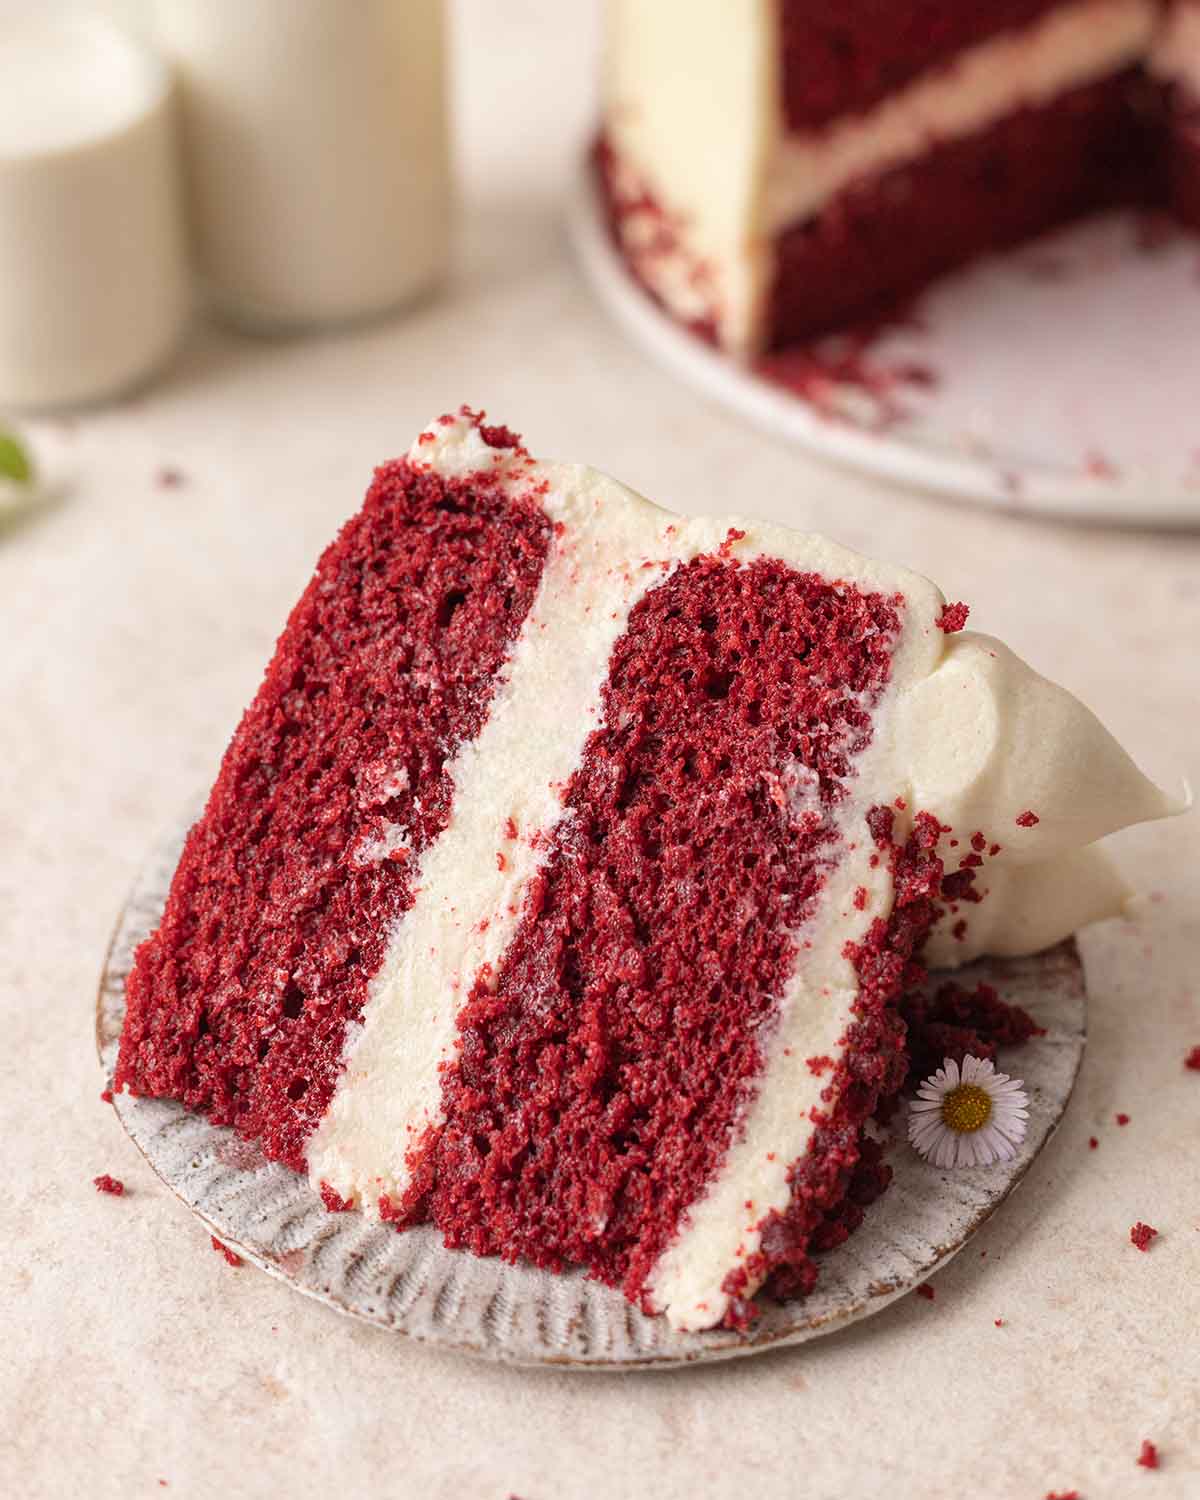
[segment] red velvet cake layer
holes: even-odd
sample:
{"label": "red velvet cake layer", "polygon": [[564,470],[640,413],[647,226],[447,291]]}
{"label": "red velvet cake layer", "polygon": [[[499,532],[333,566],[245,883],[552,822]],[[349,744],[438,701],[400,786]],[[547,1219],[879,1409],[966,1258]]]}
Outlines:
{"label": "red velvet cake layer", "polygon": [[[838,804],[871,733],[869,706],[888,678],[899,602],[761,560],[741,569],[709,556],[682,567],[636,606],[612,656],[601,720],[566,791],[566,813],[500,969],[478,982],[459,1021],[460,1053],[442,1088],[447,1124],[421,1148],[412,1194],[388,1213],[403,1224],[431,1217],[450,1244],[552,1267],[576,1261],[636,1298],[685,1209],[717,1170],[762,1066],[759,1037],[774,1018],[826,875],[841,853],[829,811]],[[796,784],[797,760],[806,768],[804,793]]]}
{"label": "red velvet cake layer", "polygon": [[1066,94],[1044,107],[1016,112],[976,135],[935,146],[921,158],[859,181],[842,191],[815,217],[786,230],[778,240],[775,284],[769,321],[773,348],[883,314],[943,273],[985,253],[1019,243],[1048,228],[1097,208],[1123,202],[1160,202],[1164,193],[1160,151],[1161,91],[1133,70]]}
{"label": "red velvet cake layer", "polygon": [[961,51],[999,33],[1020,28],[1060,5],[1061,0],[912,0],[783,0],[780,18],[783,105],[787,125],[790,131],[813,130],[841,116],[864,112],[921,74],[951,61]]}
{"label": "red velvet cake layer", "polygon": [[[339,1068],[346,1023],[359,1012],[395,921],[411,906],[414,858],[446,827],[453,790],[446,762],[485,722],[496,675],[534,596],[546,554],[550,525],[536,505],[515,503],[482,479],[450,483],[401,461],[379,469],[364,505],[325,554],[283,633],[263,684],[235,734],[205,812],[189,836],[159,930],[139,949],[127,989],[128,1007],[115,1083],[138,1093],[167,1096],[260,1140],[267,1154],[301,1170],[305,1142],[329,1100]],[[492,446],[515,446],[505,429],[480,429]]]}

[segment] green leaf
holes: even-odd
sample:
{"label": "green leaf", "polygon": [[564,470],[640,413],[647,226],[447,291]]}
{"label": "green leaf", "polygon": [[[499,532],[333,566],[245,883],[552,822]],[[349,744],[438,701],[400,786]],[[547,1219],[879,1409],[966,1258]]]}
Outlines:
{"label": "green leaf", "polygon": [[0,429],[0,478],[6,478],[21,484],[32,484],[34,476],[33,465],[26,447],[13,433]]}

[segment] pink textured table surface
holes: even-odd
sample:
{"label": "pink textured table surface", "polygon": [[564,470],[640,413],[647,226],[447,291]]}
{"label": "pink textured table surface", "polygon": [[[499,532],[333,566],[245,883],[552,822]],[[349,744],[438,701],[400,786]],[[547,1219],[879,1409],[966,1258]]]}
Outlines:
{"label": "pink textured table surface", "polygon": [[[1200,538],[1065,529],[961,510],[822,469],[744,428],[661,376],[594,308],[564,249],[558,205],[589,110],[589,8],[540,0],[499,7],[460,6],[464,191],[462,259],[448,296],[404,321],[321,343],[263,344],[209,331],[153,392],[63,430],[80,478],[67,504],[0,533],[0,1096],[4,1150],[0,1298],[8,1316],[0,1378],[0,1492],[23,1497],[380,1495],[538,1500],[916,1496],[1188,1497],[1200,1494],[1200,1081],[1182,1062],[1200,1039],[1200,816],[1128,833],[1117,851],[1144,898],[1135,914],[1084,935],[1092,997],[1090,1049],[1068,1119],[1018,1195],[936,1281],[936,1300],[909,1298],[856,1328],[789,1353],[677,1375],[591,1377],[504,1371],[421,1350],[308,1302],[248,1267],[228,1267],[184,1208],[156,1183],[103,1104],[91,1035],[94,985],[112,920],[151,836],[210,775],[318,549],[356,504],[375,461],[401,451],[430,415],[468,399],[524,432],[537,451],[591,461],[680,510],[745,510],[831,535],[930,573],[988,629],[1088,700],[1154,775],[1200,781]],[[1161,1230],[1147,1255],[1128,1242],[1137,1219]],[[123,1198],[96,1194],[91,1178],[106,1171],[126,1181]],[[1151,1474],[1135,1464],[1143,1438],[1158,1444],[1163,1468]]]}

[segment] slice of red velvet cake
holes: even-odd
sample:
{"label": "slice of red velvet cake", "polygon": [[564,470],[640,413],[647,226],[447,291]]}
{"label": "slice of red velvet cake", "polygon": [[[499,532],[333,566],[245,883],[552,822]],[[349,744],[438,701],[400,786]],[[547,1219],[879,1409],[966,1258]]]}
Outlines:
{"label": "slice of red velvet cake", "polygon": [[354,1204],[402,1228],[431,1220],[450,1245],[556,1267],[578,1263],[683,1328],[745,1320],[753,1291],[804,1292],[817,1274],[810,1253],[846,1235],[888,1176],[862,1126],[906,1071],[905,1036],[895,1005],[922,952],[951,963],[980,951],[1033,951],[1119,904],[1122,889],[1092,842],[1117,826],[1164,812],[1164,801],[1087,711],[987,637],[970,635],[930,582],[811,537],[755,522],[674,517],[591,470],[534,461],[511,433],[465,410],[423,432],[407,458],[380,468],[362,509],[327,551],[291,618],[179,863],[160,928],[136,955],[116,1083],[141,1094],[169,1096],[261,1142],[268,1155],[310,1175],[331,1208]]}
{"label": "slice of red velvet cake", "polygon": [[985,252],[1009,246],[1090,210],[1126,203],[1171,207],[1185,221],[1200,224],[1200,4],[1193,0],[658,0],[609,0],[601,171],[616,241],[634,273],[671,312],[741,357],[880,315],[939,275]]}

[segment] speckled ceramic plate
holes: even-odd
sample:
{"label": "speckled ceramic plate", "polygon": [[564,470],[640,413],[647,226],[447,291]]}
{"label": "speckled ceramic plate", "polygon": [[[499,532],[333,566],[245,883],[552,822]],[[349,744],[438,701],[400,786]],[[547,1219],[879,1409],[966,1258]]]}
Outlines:
{"label": "speckled ceramic plate", "polygon": [[[401,1234],[355,1213],[330,1214],[303,1177],[263,1159],[256,1148],[170,1102],[116,1095],[114,1105],[122,1124],[159,1176],[217,1236],[255,1264],[342,1312],[431,1344],[513,1364],[599,1369],[661,1367],[738,1356],[813,1338],[873,1313],[922,1282],[957,1252],[1017,1185],[1057,1126],[1072,1090],[1085,1044],[1086,1001],[1082,969],[1073,943],[1031,959],[973,965],[964,977],[994,982],[1005,998],[1026,1006],[1047,1031],[1010,1060],[1030,1094],[1030,1122],[1024,1148],[1013,1161],[988,1169],[939,1172],[903,1145],[903,1111],[893,1126],[894,1182],[849,1241],[823,1257],[819,1286],[805,1301],[767,1304],[750,1333],[685,1334],[637,1311],[618,1293],[575,1272],[557,1275],[447,1250],[427,1227]],[[102,1063],[110,1079],[124,1010],[124,986],[135,948],[157,923],[184,838],[183,824],[156,843],[121,915],[103,970],[97,1009],[97,1038]]]}
{"label": "speckled ceramic plate", "polygon": [[921,298],[915,319],[874,339],[856,362],[862,378],[849,384],[831,377],[831,353],[792,358],[792,379],[786,387],[734,362],[674,323],[633,281],[612,244],[590,168],[584,167],[572,201],[569,224],[578,259],[598,298],[634,340],[673,374],[773,435],[829,460],[951,498],[1075,520],[1192,529],[1200,526],[1200,438],[1194,417],[1194,394],[1200,383],[1200,244],[1195,237],[1128,213],[1090,220],[946,279]]}

